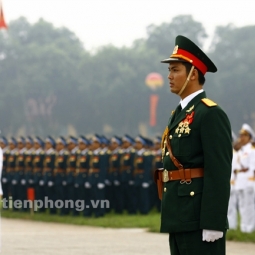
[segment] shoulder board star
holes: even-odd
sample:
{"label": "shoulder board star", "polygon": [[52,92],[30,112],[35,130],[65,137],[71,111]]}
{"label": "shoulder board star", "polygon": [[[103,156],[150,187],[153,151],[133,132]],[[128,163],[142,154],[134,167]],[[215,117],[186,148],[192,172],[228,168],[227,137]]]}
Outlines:
{"label": "shoulder board star", "polygon": [[213,101],[212,100],[207,98],[204,98],[200,100],[202,101],[202,102],[209,107],[217,106],[217,104]]}

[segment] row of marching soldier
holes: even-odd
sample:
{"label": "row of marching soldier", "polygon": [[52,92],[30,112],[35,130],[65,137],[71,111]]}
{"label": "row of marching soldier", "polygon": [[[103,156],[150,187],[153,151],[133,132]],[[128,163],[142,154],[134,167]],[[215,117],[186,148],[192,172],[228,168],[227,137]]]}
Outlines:
{"label": "row of marching soldier", "polygon": [[255,138],[255,134],[253,130],[249,125],[245,123],[240,130],[238,139],[233,135],[233,142],[234,146],[233,153],[232,166],[231,185],[231,189],[228,213],[229,229],[238,229],[238,215],[240,215],[240,228],[241,232],[248,233],[255,231],[255,149],[254,144]]}
{"label": "row of marching soldier", "polygon": [[[153,208],[160,209],[160,202],[158,198],[156,186],[153,181],[153,169],[161,167],[161,151],[160,146],[161,138],[157,137],[153,141],[140,135],[134,139],[128,135],[121,137],[114,136],[110,140],[103,136],[95,135],[89,139],[83,136],[76,138],[71,136],[67,139],[60,137],[55,140],[49,136],[44,140],[39,137],[23,137],[6,139],[2,137],[0,143],[3,153],[3,167],[2,178],[3,198],[6,202],[4,209],[9,209],[23,211],[29,211],[26,205],[28,190],[34,191],[36,201],[42,201],[42,205],[38,206],[38,212],[44,212],[48,209],[50,214],[91,216],[100,217],[111,211],[121,215],[125,210],[129,214],[146,214]],[[85,206],[79,211],[67,201],[79,202],[83,201]],[[46,205],[45,198],[54,203]],[[20,206],[14,206],[16,201],[21,201]],[[103,205],[101,201],[109,201]]]}

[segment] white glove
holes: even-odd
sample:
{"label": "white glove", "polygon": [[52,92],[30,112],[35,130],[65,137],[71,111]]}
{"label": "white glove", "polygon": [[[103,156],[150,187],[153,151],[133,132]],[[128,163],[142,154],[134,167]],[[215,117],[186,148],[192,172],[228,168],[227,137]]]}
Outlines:
{"label": "white glove", "polygon": [[115,186],[119,186],[120,184],[121,183],[117,180],[114,180],[114,184]]}
{"label": "white glove", "polygon": [[43,186],[44,185],[44,181],[42,180],[40,180],[39,183],[40,186]]}
{"label": "white glove", "polygon": [[98,189],[102,189],[106,186],[102,183],[98,183],[97,185]]}
{"label": "white glove", "polygon": [[29,179],[29,184],[33,184],[35,182],[31,179]]}
{"label": "white glove", "polygon": [[105,183],[108,187],[109,186],[111,185],[111,182],[107,179],[106,178]]}
{"label": "white glove", "polygon": [[12,185],[16,185],[17,183],[17,181],[16,180],[12,180]]}
{"label": "white glove", "polygon": [[85,185],[84,183],[85,188],[89,189],[90,187],[91,189],[91,186],[89,182],[85,182]]}
{"label": "white glove", "polygon": [[214,242],[215,240],[219,240],[218,239],[223,237],[223,232],[219,231],[212,230],[208,230],[204,229],[202,235],[202,240],[205,241],[210,242]]}
{"label": "white glove", "polygon": [[67,182],[66,181],[62,181],[62,185],[65,186],[66,186]]}
{"label": "white glove", "polygon": [[7,183],[7,178],[3,178],[2,181],[3,183]]}
{"label": "white glove", "polygon": [[49,181],[48,184],[49,187],[51,187],[55,184],[51,181]]}
{"label": "white glove", "polygon": [[24,179],[22,179],[21,182],[22,185],[25,185],[26,184],[26,180]]}
{"label": "white glove", "polygon": [[130,185],[134,185],[134,181],[131,180],[127,183]]}
{"label": "white glove", "polygon": [[75,188],[78,188],[79,186],[78,182],[77,184],[76,182],[74,185]]}
{"label": "white glove", "polygon": [[142,187],[144,188],[148,188],[149,187],[149,183],[144,182],[143,184],[142,182]]}

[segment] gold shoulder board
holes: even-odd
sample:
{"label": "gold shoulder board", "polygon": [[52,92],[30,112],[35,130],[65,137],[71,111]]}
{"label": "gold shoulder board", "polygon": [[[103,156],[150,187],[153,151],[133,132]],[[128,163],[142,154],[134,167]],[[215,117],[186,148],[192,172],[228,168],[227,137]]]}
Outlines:
{"label": "gold shoulder board", "polygon": [[212,100],[207,98],[202,98],[204,99],[201,99],[204,104],[210,107],[217,106],[217,104],[213,101]]}

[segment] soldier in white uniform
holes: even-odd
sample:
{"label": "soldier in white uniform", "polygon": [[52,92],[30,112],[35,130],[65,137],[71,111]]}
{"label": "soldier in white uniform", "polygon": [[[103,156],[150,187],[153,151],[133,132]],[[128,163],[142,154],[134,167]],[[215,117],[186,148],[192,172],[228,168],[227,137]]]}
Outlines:
{"label": "soldier in white uniform", "polygon": [[231,178],[230,183],[231,181],[231,189],[229,203],[228,209],[228,213],[229,229],[237,229],[238,221],[237,217],[238,213],[237,204],[237,192],[235,187],[236,177],[236,170],[240,169],[240,167],[238,161],[238,151],[234,149],[233,150],[232,167]]}
{"label": "soldier in white uniform", "polygon": [[253,231],[255,226],[255,211],[254,204],[255,194],[254,187],[255,165],[255,149],[251,142],[255,137],[254,131],[252,129],[248,124],[243,124],[242,128],[239,133],[240,135],[240,142],[242,146],[238,152],[238,159],[239,169],[235,170],[236,176],[235,187],[237,194],[238,204],[241,220],[241,231],[244,232],[249,233]]}

